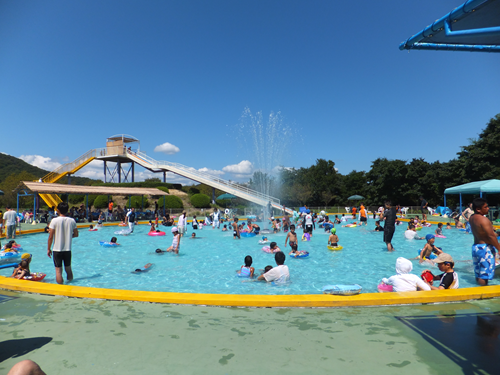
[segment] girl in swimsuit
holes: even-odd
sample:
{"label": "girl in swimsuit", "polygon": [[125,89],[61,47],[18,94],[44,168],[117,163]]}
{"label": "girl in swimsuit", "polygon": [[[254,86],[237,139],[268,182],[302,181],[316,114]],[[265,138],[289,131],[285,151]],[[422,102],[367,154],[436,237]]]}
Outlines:
{"label": "girl in swimsuit", "polygon": [[247,277],[252,278],[255,270],[254,267],[251,267],[253,261],[251,256],[247,255],[244,260],[245,264],[246,265],[241,266],[240,271],[238,271],[240,277]]}

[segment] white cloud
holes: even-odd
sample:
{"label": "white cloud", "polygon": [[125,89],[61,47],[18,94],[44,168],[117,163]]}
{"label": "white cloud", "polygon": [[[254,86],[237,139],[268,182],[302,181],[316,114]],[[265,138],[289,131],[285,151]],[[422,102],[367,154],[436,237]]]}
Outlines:
{"label": "white cloud", "polygon": [[48,171],[52,171],[62,165],[58,162],[54,161],[49,157],[45,157],[38,155],[21,155],[19,158],[27,163],[40,168]]}
{"label": "white cloud", "polygon": [[178,147],[174,145],[167,142],[165,143],[164,143],[155,147],[154,152],[161,152],[170,155],[178,153],[180,150]]}
{"label": "white cloud", "polygon": [[253,166],[251,162],[247,160],[244,160],[240,162],[241,163],[226,166],[222,169],[224,172],[231,173],[235,174],[238,177],[244,177],[246,174],[247,176],[253,173]]}

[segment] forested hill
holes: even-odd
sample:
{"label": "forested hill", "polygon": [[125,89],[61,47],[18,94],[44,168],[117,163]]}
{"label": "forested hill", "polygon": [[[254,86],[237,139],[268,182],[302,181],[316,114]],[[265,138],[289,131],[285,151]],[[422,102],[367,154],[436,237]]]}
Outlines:
{"label": "forested hill", "polygon": [[[20,159],[6,154],[0,153],[0,184],[5,181],[6,178],[14,174],[18,174],[22,172],[26,172],[34,176],[38,179],[46,175],[52,171],[47,171],[37,167],[31,165]],[[95,182],[95,180],[83,177],[76,177],[72,176],[71,181],[72,184],[81,185],[88,185],[93,182]],[[67,178],[63,178],[60,182],[65,183]]]}

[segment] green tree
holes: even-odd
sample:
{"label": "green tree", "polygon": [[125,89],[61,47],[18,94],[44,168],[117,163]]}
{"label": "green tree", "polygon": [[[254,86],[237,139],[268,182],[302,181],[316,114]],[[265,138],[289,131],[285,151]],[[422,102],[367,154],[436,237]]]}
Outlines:
{"label": "green tree", "polygon": [[462,183],[484,180],[500,178],[500,114],[498,114],[490,120],[486,127],[479,135],[478,139],[472,139],[470,145],[462,147],[462,150],[458,154],[458,160],[461,165],[463,172],[463,178]]}
{"label": "green tree", "polygon": [[[20,184],[21,181],[31,181],[35,180],[35,176],[29,172],[23,171],[19,173],[11,174],[3,180],[3,181],[0,185],[0,189],[4,192],[4,196],[0,196],[0,200],[3,207],[8,206],[13,208],[17,207],[17,191],[14,191]],[[27,197],[22,200],[23,206],[27,208],[26,204],[32,207],[33,203],[29,204]],[[33,196],[29,200],[33,201]]]}

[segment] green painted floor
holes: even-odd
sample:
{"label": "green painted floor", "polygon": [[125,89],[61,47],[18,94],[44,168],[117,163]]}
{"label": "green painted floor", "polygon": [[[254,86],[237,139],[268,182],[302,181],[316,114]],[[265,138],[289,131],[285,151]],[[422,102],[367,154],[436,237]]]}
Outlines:
{"label": "green painted floor", "polygon": [[[13,365],[23,359],[35,360],[47,374],[252,374],[258,373],[287,374],[486,374],[498,356],[500,344],[494,322],[478,330],[475,314],[483,315],[488,319],[500,310],[500,300],[479,301],[454,304],[369,308],[323,309],[224,308],[168,305],[133,302],[121,302],[55,297],[0,291],[1,295],[16,298],[0,300],[0,374],[6,374]],[[456,323],[487,344],[485,348],[464,336],[455,338],[448,336],[458,333]],[[413,327],[411,322],[419,322],[420,327],[435,327],[435,337]],[[478,360],[472,352],[492,351],[485,360]],[[425,316],[427,320],[396,318]],[[462,348],[454,347],[454,342],[461,342]],[[443,340],[443,334],[452,341]]]}

